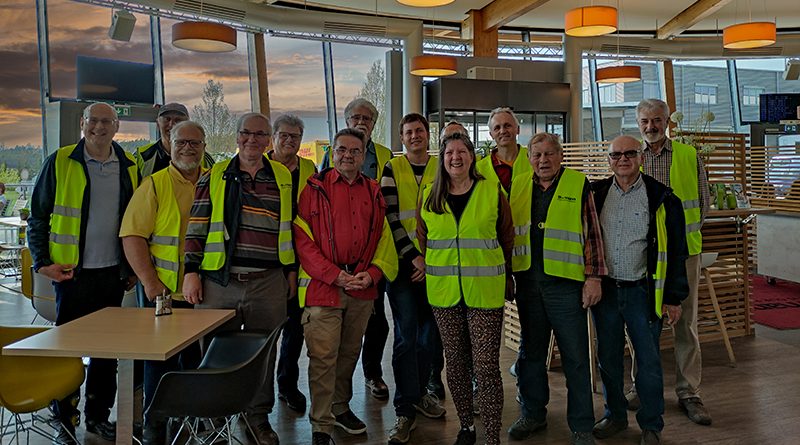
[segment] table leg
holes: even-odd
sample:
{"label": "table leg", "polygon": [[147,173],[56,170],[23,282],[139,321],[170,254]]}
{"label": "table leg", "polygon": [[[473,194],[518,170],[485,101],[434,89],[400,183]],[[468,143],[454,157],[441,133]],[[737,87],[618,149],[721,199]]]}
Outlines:
{"label": "table leg", "polygon": [[117,404],[117,424],[116,445],[131,445],[133,438],[133,385],[134,361],[129,359],[118,359],[118,381]]}

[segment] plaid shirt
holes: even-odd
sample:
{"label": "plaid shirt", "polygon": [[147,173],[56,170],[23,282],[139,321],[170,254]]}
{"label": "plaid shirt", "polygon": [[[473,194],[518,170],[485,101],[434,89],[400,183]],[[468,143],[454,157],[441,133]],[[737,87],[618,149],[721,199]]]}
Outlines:
{"label": "plaid shirt", "polygon": [[[670,169],[672,161],[672,149],[671,140],[666,139],[661,151],[657,154],[652,150],[650,145],[645,141],[643,144],[643,172],[648,175],[653,177],[664,185],[670,187]],[[698,194],[700,201],[701,223],[703,223],[710,207],[710,193],[707,176],[703,162],[698,153],[697,160]]]}

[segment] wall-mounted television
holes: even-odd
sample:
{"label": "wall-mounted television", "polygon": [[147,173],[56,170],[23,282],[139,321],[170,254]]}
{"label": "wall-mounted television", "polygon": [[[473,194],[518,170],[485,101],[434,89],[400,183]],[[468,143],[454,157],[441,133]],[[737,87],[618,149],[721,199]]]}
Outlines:
{"label": "wall-mounted television", "polygon": [[800,93],[777,93],[775,94],[761,94],[759,99],[760,101],[760,121],[764,123],[778,123],[782,120],[797,120],[797,110],[800,105]]}
{"label": "wall-mounted television", "polygon": [[153,64],[147,64],[77,55],[77,98],[84,100],[113,101],[121,103],[148,104],[154,103],[155,85]]}

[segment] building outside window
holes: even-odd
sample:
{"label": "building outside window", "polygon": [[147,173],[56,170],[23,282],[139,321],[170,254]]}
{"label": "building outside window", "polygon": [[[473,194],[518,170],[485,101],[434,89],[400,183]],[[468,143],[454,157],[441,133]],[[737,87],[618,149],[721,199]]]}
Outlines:
{"label": "building outside window", "polygon": [[695,84],[695,103],[700,104],[715,105],[717,102],[717,85],[705,84]]}
{"label": "building outside window", "polygon": [[742,87],[742,100],[741,104],[744,106],[759,106],[759,98],[760,94],[764,94],[765,88],[761,87],[747,86]]}
{"label": "building outside window", "polygon": [[660,98],[661,93],[658,81],[648,81],[646,79],[643,83],[643,98]]}

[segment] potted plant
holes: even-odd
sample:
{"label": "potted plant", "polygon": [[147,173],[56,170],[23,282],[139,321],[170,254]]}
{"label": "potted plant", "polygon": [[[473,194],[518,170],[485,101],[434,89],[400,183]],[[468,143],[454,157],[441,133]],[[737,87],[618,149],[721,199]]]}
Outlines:
{"label": "potted plant", "polygon": [[27,220],[30,214],[30,209],[26,208],[22,208],[18,211],[20,219],[24,221]]}

